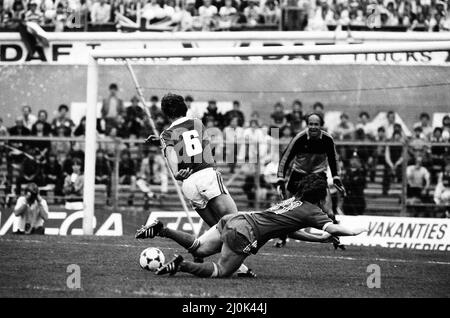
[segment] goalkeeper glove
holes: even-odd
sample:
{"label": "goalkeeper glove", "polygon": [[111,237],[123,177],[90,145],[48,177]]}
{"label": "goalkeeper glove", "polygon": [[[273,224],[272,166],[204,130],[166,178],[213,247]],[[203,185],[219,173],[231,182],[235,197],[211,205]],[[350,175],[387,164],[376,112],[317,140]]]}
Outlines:
{"label": "goalkeeper glove", "polygon": [[279,178],[277,181],[276,185],[276,189],[279,196],[282,200],[285,200],[287,197],[285,186],[285,182],[283,178]]}
{"label": "goalkeeper glove", "polygon": [[346,191],[340,178],[341,177],[336,176],[334,177],[333,178],[333,183],[337,190],[344,196],[346,196]]}
{"label": "goalkeeper glove", "polygon": [[153,145],[161,147],[161,142],[160,138],[154,135],[149,135],[145,141],[146,145],[147,144]]}
{"label": "goalkeeper glove", "polygon": [[333,236],[332,235],[331,240],[333,245],[336,251],[338,248],[342,250],[346,250],[345,245],[341,244],[340,241],[339,237]]}

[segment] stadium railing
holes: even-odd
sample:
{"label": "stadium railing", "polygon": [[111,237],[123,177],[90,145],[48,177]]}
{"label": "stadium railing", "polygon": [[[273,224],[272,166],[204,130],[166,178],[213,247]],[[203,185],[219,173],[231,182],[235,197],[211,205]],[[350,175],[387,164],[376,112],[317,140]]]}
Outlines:
{"label": "stadium railing", "polygon": [[[269,145],[264,142],[249,142],[244,140],[237,143],[225,143],[220,140],[218,144],[214,144],[216,153],[222,158],[216,158],[218,165],[222,172],[226,184],[241,210],[251,208],[256,210],[267,207],[272,202],[279,199],[274,186],[264,179],[264,167],[272,160],[277,161],[280,154],[280,146],[287,146],[275,140]],[[378,147],[395,146],[402,147],[402,155],[407,159],[402,161],[402,176],[399,182],[394,182],[389,195],[382,195],[381,184],[384,177],[384,166],[380,162],[376,167],[376,177],[371,181],[368,175],[366,179],[368,185],[365,190],[365,198],[372,207],[367,209],[368,214],[378,213],[382,215],[439,216],[449,206],[435,204],[432,200],[425,202],[412,201],[407,198],[407,188],[406,169],[410,161],[409,146],[407,142],[398,143],[394,142],[336,141],[338,153],[343,149],[350,147],[355,150],[365,147],[374,149]],[[112,170],[111,177],[111,191],[110,204],[113,209],[119,209],[125,192],[130,190],[128,186],[119,185],[119,172],[120,154],[122,149],[134,149],[130,155],[135,162],[136,175],[147,147],[142,139],[127,139],[106,137],[98,139],[97,143],[103,149],[109,148],[108,159],[111,163]],[[12,175],[10,152],[20,153],[23,149],[15,148],[12,144],[19,142],[30,144],[44,141],[56,145],[60,143],[70,143],[70,149],[75,143],[82,147],[85,141],[84,137],[40,137],[18,136],[0,136],[0,143],[0,194],[0,198],[6,198],[8,195],[14,197],[14,186],[18,175]],[[167,208],[170,201],[171,208],[176,208],[177,199],[171,200],[156,199],[152,204],[159,204],[161,208]],[[231,154],[236,161],[231,163],[235,166],[234,173],[230,172],[231,164],[225,159],[230,158],[229,148],[235,151],[235,147],[240,149],[241,153]],[[98,200],[104,202],[105,186],[98,185],[95,190],[99,192]],[[430,143],[431,148],[440,147],[450,148],[450,143]],[[160,185],[151,184],[152,191],[159,192]],[[431,200],[435,184],[432,184],[429,196]],[[64,197],[53,194],[54,199],[64,200]],[[173,187],[169,187],[168,196],[174,194]],[[259,150],[263,148],[267,153],[263,156]],[[245,194],[243,188],[245,183],[248,187]],[[441,166],[437,168],[433,173],[440,172]],[[33,157],[33,155],[25,151],[26,156]],[[64,149],[64,147],[54,147],[54,149]]]}

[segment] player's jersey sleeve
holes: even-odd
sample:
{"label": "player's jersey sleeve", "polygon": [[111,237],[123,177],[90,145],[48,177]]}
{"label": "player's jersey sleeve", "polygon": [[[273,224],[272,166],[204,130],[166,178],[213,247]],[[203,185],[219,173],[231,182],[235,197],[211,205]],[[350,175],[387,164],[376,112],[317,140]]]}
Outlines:
{"label": "player's jersey sleeve", "polygon": [[333,222],[324,211],[317,206],[313,205],[309,205],[308,208],[309,212],[305,218],[304,220],[307,225],[308,223],[309,227],[311,227],[322,230],[325,230],[326,228],[329,224],[333,224]]}
{"label": "player's jersey sleeve", "polygon": [[278,178],[285,178],[286,176],[286,172],[288,169],[291,162],[295,156],[300,145],[303,140],[302,136],[306,133],[300,132],[292,139],[288,146],[284,151],[281,157],[279,164],[277,175]]}

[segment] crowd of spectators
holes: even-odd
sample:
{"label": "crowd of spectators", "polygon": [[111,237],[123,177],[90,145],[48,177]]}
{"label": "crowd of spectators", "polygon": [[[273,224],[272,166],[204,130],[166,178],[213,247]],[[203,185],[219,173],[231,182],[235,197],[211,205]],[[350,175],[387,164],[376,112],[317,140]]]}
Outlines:
{"label": "crowd of spectators", "polygon": [[[436,193],[431,197],[432,185],[437,184],[445,189],[448,177],[444,176],[445,167],[450,161],[450,115],[443,116],[442,125],[433,128],[429,113],[422,113],[410,131],[393,110],[371,120],[369,113],[364,111],[353,121],[347,113],[339,112],[338,120],[333,122],[327,116],[324,105],[318,101],[306,110],[300,100],[293,100],[288,110],[281,101],[276,103],[267,121],[254,110],[247,119],[238,100],[233,101],[230,109],[224,113],[220,112],[216,100],[209,100],[204,114],[190,106],[194,101],[193,96],[185,96],[189,116],[201,119],[211,140],[212,150],[217,162],[228,165],[231,173],[242,173],[245,177],[243,189],[252,204],[256,196],[269,201],[275,181],[279,156],[295,135],[307,127],[304,115],[312,111],[320,114],[326,119],[324,129],[337,141],[350,142],[338,145],[337,150],[341,166],[343,182],[349,192],[342,205],[346,214],[361,213],[365,207],[364,190],[369,182],[381,182],[382,195],[389,195],[393,183],[400,183],[404,177],[408,181],[407,196],[413,202],[444,202]],[[69,115],[69,107],[63,104],[58,107],[57,115],[50,121],[46,110],[39,110],[36,117],[29,105],[22,106],[22,114],[16,118],[15,125],[8,128],[4,126],[0,117],[0,135],[50,137],[63,137],[58,140],[13,140],[0,142],[0,164],[7,163],[8,171],[1,181],[4,185],[9,194],[14,183],[16,198],[21,194],[22,185],[34,182],[44,189],[51,188],[55,194],[55,198],[71,202],[81,200],[83,189],[84,141],[73,137],[84,137],[86,121],[84,116],[76,126]],[[168,174],[163,157],[158,149],[141,143],[153,131],[144,119],[145,114],[136,95],[127,103],[119,95],[118,85],[111,83],[107,97],[102,100],[101,114],[97,121],[98,148],[96,154],[96,183],[105,185],[108,205],[111,198],[114,170],[114,162],[118,162],[118,183],[130,185],[128,203],[132,205],[136,189],[143,192],[147,203],[156,196],[151,190],[151,184],[160,185],[163,194],[168,192]],[[160,109],[158,96],[150,96],[149,111],[159,132],[168,127],[169,122]],[[260,180],[255,179],[255,173],[259,166]],[[381,175],[377,173],[379,166],[384,167]],[[391,142],[389,145],[372,142]],[[113,142],[121,137],[124,142]],[[406,176],[402,175],[406,163]],[[255,187],[258,180],[260,187]]]}
{"label": "crowd of spectators", "polygon": [[75,30],[88,30],[88,25],[92,27],[112,24],[116,28],[130,28],[151,29],[160,28],[164,30],[183,31],[213,31],[240,30],[243,26],[250,28],[261,26],[268,26],[275,30],[302,30],[321,31],[332,30],[338,27],[350,27],[354,29],[377,28],[420,31],[450,31],[449,0],[443,0],[279,0],[119,0],[0,0],[0,27],[5,27],[12,18],[35,22],[54,31]]}

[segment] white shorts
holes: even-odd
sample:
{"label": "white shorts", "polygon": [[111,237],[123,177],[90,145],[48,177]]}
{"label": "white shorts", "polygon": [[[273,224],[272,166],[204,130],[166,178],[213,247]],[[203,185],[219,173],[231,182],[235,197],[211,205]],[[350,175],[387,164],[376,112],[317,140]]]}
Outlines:
{"label": "white shorts", "polygon": [[229,193],[224,184],[220,173],[212,168],[206,168],[201,170],[194,173],[183,181],[182,188],[183,193],[195,209],[204,209],[209,201],[210,200],[222,194],[229,194]]}

